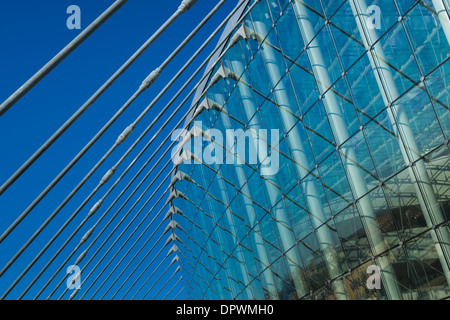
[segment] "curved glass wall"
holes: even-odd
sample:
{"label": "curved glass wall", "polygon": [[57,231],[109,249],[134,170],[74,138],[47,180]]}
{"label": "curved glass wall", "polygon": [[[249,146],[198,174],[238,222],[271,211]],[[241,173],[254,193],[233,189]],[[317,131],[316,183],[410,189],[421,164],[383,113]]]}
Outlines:
{"label": "curved glass wall", "polygon": [[179,145],[181,156],[173,182],[172,219],[179,223],[177,236],[184,276],[191,297],[197,299],[443,299],[450,296],[450,181],[450,112],[450,61],[450,37],[449,2],[445,0],[291,0],[261,0],[248,2],[246,11],[219,59]]}

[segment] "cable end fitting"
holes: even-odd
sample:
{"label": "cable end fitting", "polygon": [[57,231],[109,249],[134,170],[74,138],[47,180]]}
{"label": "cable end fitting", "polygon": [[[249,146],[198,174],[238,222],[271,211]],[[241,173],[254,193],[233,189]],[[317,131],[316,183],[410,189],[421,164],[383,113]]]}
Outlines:
{"label": "cable end fitting", "polygon": [[170,264],[170,266],[174,264],[176,262],[180,262],[180,259],[177,254],[172,260]]}
{"label": "cable end fitting", "polygon": [[177,207],[175,206],[171,206],[170,208],[163,219],[163,221],[164,221],[171,217],[175,214],[179,214],[182,215],[182,211]]}
{"label": "cable end fitting", "polygon": [[179,250],[176,244],[175,243],[169,251],[167,255],[166,254],[166,259],[169,255],[170,256],[171,253],[175,252],[179,252]]}
{"label": "cable end fitting", "polygon": [[188,175],[180,170],[173,176],[173,177],[171,181],[170,186],[172,186],[178,182],[183,180],[187,180],[187,181],[195,183],[195,181]]}
{"label": "cable end fitting", "polygon": [[189,200],[186,196],[186,195],[176,189],[173,189],[173,190],[169,196],[167,202],[169,202],[175,199],[175,198],[179,198],[190,201]]}
{"label": "cable end fitting", "polygon": [[170,222],[165,229],[163,233],[164,234],[170,231],[171,230],[173,230],[177,228],[181,230],[181,231],[185,231],[184,230],[175,220],[171,220]]}

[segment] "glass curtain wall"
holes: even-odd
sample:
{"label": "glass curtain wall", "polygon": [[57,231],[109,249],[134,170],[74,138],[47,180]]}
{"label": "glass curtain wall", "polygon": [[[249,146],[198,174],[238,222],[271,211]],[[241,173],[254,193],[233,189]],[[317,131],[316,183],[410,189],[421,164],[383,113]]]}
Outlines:
{"label": "glass curtain wall", "polygon": [[[185,128],[191,133],[183,143],[185,161],[177,165],[178,178],[172,183],[176,196],[171,199],[173,218],[181,226],[174,231],[181,240],[178,245],[188,294],[193,299],[442,299],[450,297],[450,149],[450,89],[450,39],[449,0],[261,0],[242,15],[242,23],[236,26],[215,67],[192,116]],[[267,166],[275,164],[276,172],[267,172]],[[236,151],[243,144],[246,154]]]}

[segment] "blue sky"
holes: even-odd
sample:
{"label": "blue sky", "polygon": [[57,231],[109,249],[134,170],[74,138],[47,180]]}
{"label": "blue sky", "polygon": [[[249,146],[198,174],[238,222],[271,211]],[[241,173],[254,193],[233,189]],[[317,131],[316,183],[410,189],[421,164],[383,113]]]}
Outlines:
{"label": "blue sky", "polygon": [[[0,184],[6,180],[142,45],[177,8],[181,0],[152,1],[146,0],[130,0],[75,51],[6,113],[0,119]],[[25,174],[0,197],[0,234],[4,231],[70,161],[136,90],[144,78],[166,58],[215,5],[219,1],[199,0],[193,9],[181,16],[138,60]],[[82,30],[112,4],[112,0],[39,0],[25,0],[9,1],[1,0],[0,8],[0,101],[4,101],[11,94],[77,35],[81,30],[69,30],[66,26],[67,15],[66,10],[69,5],[78,5],[81,9],[81,24]],[[0,269],[4,266],[17,251],[111,146],[117,137],[141,112],[235,6],[238,0],[229,0],[206,26],[165,70],[154,86],[142,94],[83,158],[0,246]],[[105,173],[121,156],[154,118],[188,77],[214,48],[216,39],[142,121],[128,141],[119,147],[43,232],[0,279],[0,294],[3,293],[97,184]],[[32,299],[75,247],[83,235],[108,207],[126,184],[171,130],[181,116],[177,116],[149,149],[107,199],[100,210],[79,232],[24,298]],[[157,124],[123,164],[109,183],[100,190],[10,294],[7,299],[16,299],[82,220],[93,205],[108,189],[159,127]],[[130,192],[129,190],[99,226],[89,240],[92,241]],[[65,275],[65,267],[39,298],[45,298]],[[142,187],[115,220],[119,220],[141,193]],[[103,288],[111,283],[127,263],[127,257]],[[137,276],[151,260],[151,253],[135,274]],[[131,271],[146,253],[145,249],[130,266]],[[119,230],[118,235],[138,210],[134,210]],[[107,270],[112,270],[123,255],[119,254]],[[123,239],[138,225],[139,217],[124,235]],[[65,287],[64,283],[52,297],[57,299]],[[106,236],[107,232],[90,251],[91,255]],[[180,276],[176,276],[165,288],[169,290]],[[130,240],[130,245],[145,227],[146,223]],[[138,288],[148,276],[144,276],[134,288]],[[142,211],[141,217],[150,210],[151,204]],[[86,246],[70,259],[71,264]],[[159,221],[155,222],[146,235],[150,234]],[[132,281],[119,292],[125,293]],[[91,289],[85,298],[89,298],[95,291]],[[182,99],[178,99],[171,109],[175,108]],[[146,241],[145,234],[137,246]],[[156,298],[161,298],[166,294],[162,291]],[[105,296],[110,299],[115,289]],[[166,274],[171,274],[176,268],[172,267]],[[111,239],[102,252],[112,244]],[[131,298],[133,290],[124,298]],[[152,298],[154,294],[150,293],[145,298]],[[113,223],[106,231],[115,227]],[[159,284],[165,283],[163,276]],[[180,285],[171,296],[179,291]],[[93,298],[101,298],[100,293]],[[63,297],[68,298],[70,292]]]}

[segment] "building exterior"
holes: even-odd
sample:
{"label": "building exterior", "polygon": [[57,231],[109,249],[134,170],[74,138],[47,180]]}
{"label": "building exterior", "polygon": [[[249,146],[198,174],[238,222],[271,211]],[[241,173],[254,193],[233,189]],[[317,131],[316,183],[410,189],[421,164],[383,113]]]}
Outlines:
{"label": "building exterior", "polygon": [[173,237],[181,262],[188,294],[194,299],[443,299],[450,296],[450,152],[449,148],[450,128],[450,37],[449,2],[445,0],[261,0],[244,2],[242,9],[223,36],[226,41],[213,63],[211,75],[197,95],[198,99],[175,152],[177,171],[172,180],[171,207],[170,214]]}

